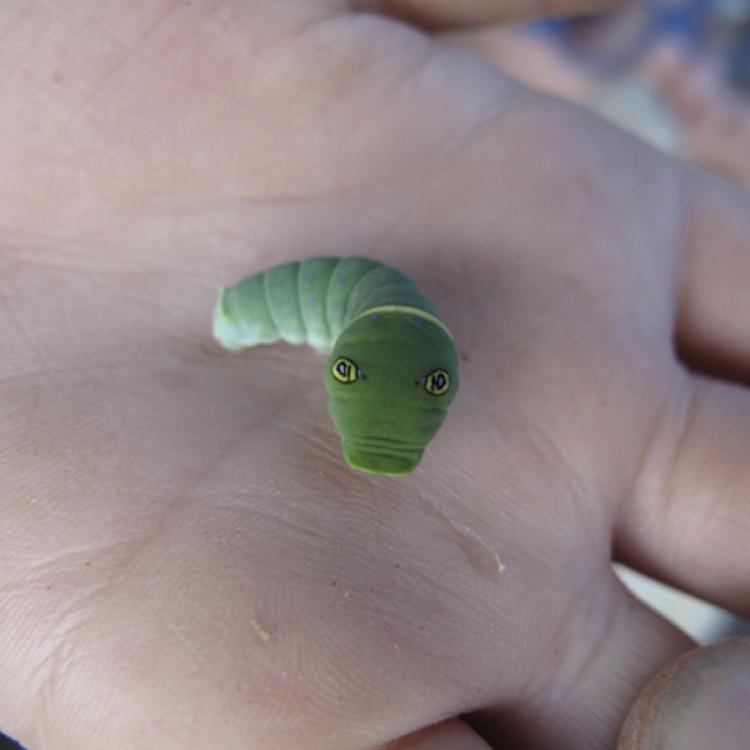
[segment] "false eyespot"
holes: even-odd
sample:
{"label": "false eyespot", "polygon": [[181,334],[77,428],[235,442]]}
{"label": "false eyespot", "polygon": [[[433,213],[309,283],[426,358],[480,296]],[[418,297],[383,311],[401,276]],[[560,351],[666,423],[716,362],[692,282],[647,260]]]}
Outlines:
{"label": "false eyespot", "polygon": [[450,376],[445,369],[439,368],[429,373],[425,378],[424,387],[427,392],[434,396],[443,396],[450,388]]}
{"label": "false eyespot", "polygon": [[339,357],[335,359],[331,369],[332,376],[340,383],[349,384],[358,381],[359,371],[355,363],[350,359],[346,357]]}

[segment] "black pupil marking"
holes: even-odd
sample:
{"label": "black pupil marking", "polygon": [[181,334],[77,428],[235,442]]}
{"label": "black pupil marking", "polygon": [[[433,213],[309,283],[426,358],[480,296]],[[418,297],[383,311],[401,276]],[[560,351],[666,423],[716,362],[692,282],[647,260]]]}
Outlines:
{"label": "black pupil marking", "polygon": [[354,362],[345,357],[341,357],[332,365],[332,373],[335,379],[344,384],[350,384],[355,382],[359,379],[364,377]]}
{"label": "black pupil marking", "polygon": [[447,374],[442,370],[437,370],[427,375],[423,380],[426,390],[432,395],[441,395],[447,391],[449,386],[449,380]]}

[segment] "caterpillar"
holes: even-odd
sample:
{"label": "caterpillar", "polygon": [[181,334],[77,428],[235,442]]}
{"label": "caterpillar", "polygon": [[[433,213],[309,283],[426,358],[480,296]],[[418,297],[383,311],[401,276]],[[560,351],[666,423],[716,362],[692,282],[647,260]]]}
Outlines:
{"label": "caterpillar", "polygon": [[411,473],[420,461],[427,444],[439,430],[459,385],[458,358],[452,334],[414,281],[396,269],[365,257],[321,257],[284,264],[245,278],[230,288],[221,288],[213,319],[213,335],[222,346],[233,351],[281,340],[294,344],[307,343],[321,352],[330,352],[325,373],[329,413],[340,435],[344,459],[350,467],[375,474],[402,475]]}

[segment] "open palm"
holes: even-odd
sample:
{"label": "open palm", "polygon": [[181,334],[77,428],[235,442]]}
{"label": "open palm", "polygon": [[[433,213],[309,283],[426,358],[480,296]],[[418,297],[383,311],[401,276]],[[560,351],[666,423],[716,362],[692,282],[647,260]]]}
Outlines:
{"label": "open palm", "polygon": [[[0,725],[31,748],[311,748],[376,750],[409,736],[399,747],[484,748],[517,741],[522,748],[611,748],[628,706],[651,673],[691,645],[687,638],[633,599],[610,573],[612,555],[736,610],[748,613],[747,493],[750,396],[739,386],[690,374],[675,356],[675,341],[695,363],[709,359],[737,378],[750,373],[748,196],[698,173],[688,172],[574,108],[524,90],[479,59],[392,19],[352,11],[335,2],[197,2],[158,2],[140,11],[121,3],[85,4],[61,17],[53,7],[0,9],[6,35],[19,41],[2,60],[3,191],[0,314],[3,536],[0,588]],[[321,357],[307,348],[265,347],[232,356],[209,339],[217,287],[277,263],[305,256],[367,254],[409,273],[430,296],[456,336],[461,356],[461,392],[417,471],[407,478],[374,477],[347,469],[326,410]]]}

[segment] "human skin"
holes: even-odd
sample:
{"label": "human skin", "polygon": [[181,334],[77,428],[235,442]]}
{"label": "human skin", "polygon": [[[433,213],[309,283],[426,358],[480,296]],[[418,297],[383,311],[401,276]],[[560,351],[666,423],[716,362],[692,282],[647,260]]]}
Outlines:
{"label": "human skin", "polygon": [[[750,512],[750,397],[740,382],[750,377],[750,202],[746,193],[716,178],[681,167],[573,106],[526,90],[469,52],[443,45],[416,28],[331,1],[130,3],[103,0],[73,4],[1,3],[0,286],[0,532],[0,726],[34,750],[207,747],[269,749],[612,748],[631,701],[654,673],[692,646],[688,638],[633,598],[611,573],[613,557],[747,616]],[[322,385],[324,359],[308,348],[277,346],[229,355],[210,340],[210,320],[217,289],[256,269],[319,254],[370,254],[417,279],[454,334],[461,353],[461,393],[416,473],[399,479],[363,475],[344,465]],[[484,4],[466,2],[474,23]]]}

